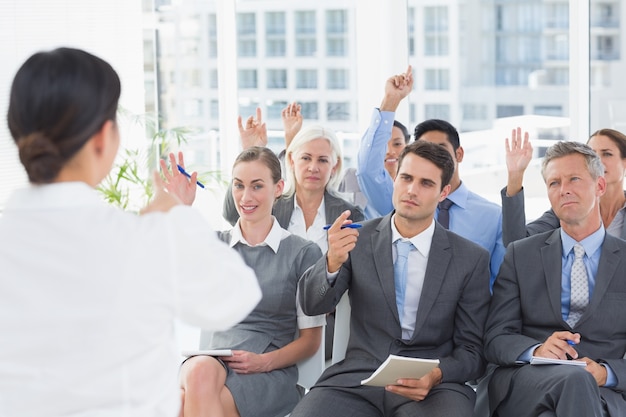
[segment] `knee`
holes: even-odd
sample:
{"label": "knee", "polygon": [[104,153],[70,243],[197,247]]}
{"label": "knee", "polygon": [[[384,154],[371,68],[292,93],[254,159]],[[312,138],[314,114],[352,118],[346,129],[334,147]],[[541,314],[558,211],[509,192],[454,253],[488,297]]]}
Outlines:
{"label": "knee", "polygon": [[213,357],[205,356],[197,356],[190,359],[184,363],[181,378],[181,386],[187,395],[192,391],[207,393],[213,392],[217,393],[223,388],[226,376],[226,371],[221,363]]}

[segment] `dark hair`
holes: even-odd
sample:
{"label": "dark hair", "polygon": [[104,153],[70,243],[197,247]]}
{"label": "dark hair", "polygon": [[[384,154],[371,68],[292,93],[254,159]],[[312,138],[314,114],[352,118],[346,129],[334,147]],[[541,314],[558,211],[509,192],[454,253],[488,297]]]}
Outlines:
{"label": "dark hair", "polygon": [[455,169],[454,162],[449,152],[444,148],[434,143],[423,141],[414,141],[403,149],[400,155],[398,165],[398,171],[402,165],[403,160],[406,155],[410,153],[414,154],[431,162],[437,166],[442,171],[441,176],[441,189],[449,184]]}
{"label": "dark hair", "polygon": [[253,146],[241,152],[237,157],[233,165],[233,169],[238,163],[244,162],[259,161],[269,168],[274,185],[282,179],[280,161],[273,151],[265,147]]}
{"label": "dark hair", "polygon": [[394,119],[393,126],[399,128],[401,131],[404,137],[405,142],[407,145],[410,141],[411,136],[410,135],[407,128],[400,122]]}
{"label": "dark hair", "polygon": [[62,168],[102,126],[108,120],[115,121],[121,87],[118,75],[107,62],[82,50],[67,48],[59,48],[51,51],[36,53],[26,60],[15,75],[11,89],[7,118],[9,130],[18,147],[20,159],[32,183],[50,183],[56,178]]}
{"label": "dark hair", "polygon": [[608,137],[612,141],[613,141],[618,148],[620,152],[620,158],[625,160],[626,156],[626,135],[616,130],[608,128],[604,128],[606,129],[601,129],[593,133],[587,142],[589,144],[589,140],[595,136],[599,136],[600,135]]}
{"label": "dark hair", "polygon": [[595,180],[599,177],[604,175],[604,167],[598,154],[591,149],[588,145],[572,141],[559,141],[547,149],[542,162],[541,173],[545,182],[546,178],[545,173],[547,166],[552,160],[571,155],[575,155],[578,154],[584,157],[587,169],[592,178]]}
{"label": "dark hair", "polygon": [[460,147],[460,140],[458,132],[454,126],[448,122],[443,120],[437,119],[430,119],[420,123],[415,127],[414,134],[415,141],[419,140],[421,136],[428,132],[433,131],[439,131],[444,133],[447,137],[448,142],[452,145],[454,152]]}

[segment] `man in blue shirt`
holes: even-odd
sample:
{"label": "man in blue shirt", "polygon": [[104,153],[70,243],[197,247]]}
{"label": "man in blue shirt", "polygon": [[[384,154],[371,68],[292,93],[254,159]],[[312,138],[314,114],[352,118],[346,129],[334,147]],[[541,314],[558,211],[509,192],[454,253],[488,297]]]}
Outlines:
{"label": "man in blue shirt", "polygon": [[[560,220],[560,228],[511,243],[495,284],[485,334],[485,356],[496,368],[489,383],[482,381],[478,391],[487,386],[491,415],[524,417],[541,416],[587,417],[592,416],[626,417],[626,362],[623,358],[626,350],[626,242],[605,233],[599,208],[599,199],[606,189],[603,166],[598,156],[586,145],[574,142],[559,142],[548,149],[542,165],[542,171],[552,208]],[[544,366],[529,365],[534,357],[550,360],[579,360],[583,366],[552,365]]]}
{"label": "man in blue shirt", "polygon": [[[445,203],[451,204],[447,210],[449,214],[448,224],[442,223],[441,209],[437,208],[436,219],[450,230],[480,245],[490,252],[490,286],[492,285],[503,259],[505,250],[502,240],[502,214],[500,206],[470,191],[461,181],[458,166],[463,159],[464,153],[457,130],[449,123],[443,120],[431,119],[420,123],[415,129],[414,140],[422,140],[438,144],[446,149],[452,155],[455,165],[455,170],[450,183],[452,190]],[[366,216],[383,216],[392,211],[393,178],[387,171],[384,165],[386,146],[393,123],[395,112],[400,103],[412,90],[413,81],[410,65],[406,73],[393,76],[386,81],[385,94],[379,109],[375,109],[372,121],[362,140],[358,156],[357,176],[361,190],[367,198]]]}

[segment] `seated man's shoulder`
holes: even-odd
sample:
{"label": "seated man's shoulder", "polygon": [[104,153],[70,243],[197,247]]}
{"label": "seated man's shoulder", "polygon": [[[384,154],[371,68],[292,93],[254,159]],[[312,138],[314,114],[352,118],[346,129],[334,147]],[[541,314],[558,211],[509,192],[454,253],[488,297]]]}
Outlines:
{"label": "seated man's shoulder", "polygon": [[481,253],[489,256],[489,253],[484,247],[477,243],[458,234],[448,230],[446,230],[450,244],[450,245],[456,252],[472,254],[471,256],[479,256]]}
{"label": "seated man's shoulder", "polygon": [[496,213],[500,214],[502,210],[500,205],[478,194],[468,190],[468,197],[467,204],[470,209],[479,209],[485,211],[489,213]]}

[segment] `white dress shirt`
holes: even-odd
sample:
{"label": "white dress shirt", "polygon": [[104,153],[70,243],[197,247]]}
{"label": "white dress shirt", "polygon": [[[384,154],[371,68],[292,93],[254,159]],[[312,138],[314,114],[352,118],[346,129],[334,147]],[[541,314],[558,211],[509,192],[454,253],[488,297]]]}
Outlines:
{"label": "white dress shirt", "polygon": [[[423,287],[428,259],[435,227],[434,220],[429,227],[419,234],[409,239],[403,238],[398,231],[394,223],[395,217],[395,213],[391,220],[392,238],[392,242],[399,240],[408,240],[415,246],[416,250],[410,251],[407,260],[407,277],[403,316],[400,321],[402,324],[402,337],[406,340],[411,339],[415,328],[416,316]],[[396,245],[392,245],[393,257],[394,265],[397,256],[396,249]]]}
{"label": "white dress shirt", "polygon": [[175,207],[167,213],[156,213],[139,216],[121,211],[103,202],[101,197],[83,182],[34,186],[17,191],[12,195],[0,220],[0,403],[0,416],[40,417],[73,416],[175,417],[181,407],[177,375],[181,358],[174,335],[174,321],[178,318],[196,326],[215,330],[228,328],[244,318],[260,300],[261,294],[253,271],[245,265],[238,254],[220,241],[198,212],[187,206]]}
{"label": "white dress shirt", "polygon": [[325,212],[325,203],[323,197],[319,207],[318,208],[313,224],[307,229],[303,211],[297,202],[297,198],[294,198],[294,209],[289,224],[288,231],[296,235],[316,243],[324,254],[328,251],[327,233],[324,227],[327,223]]}

